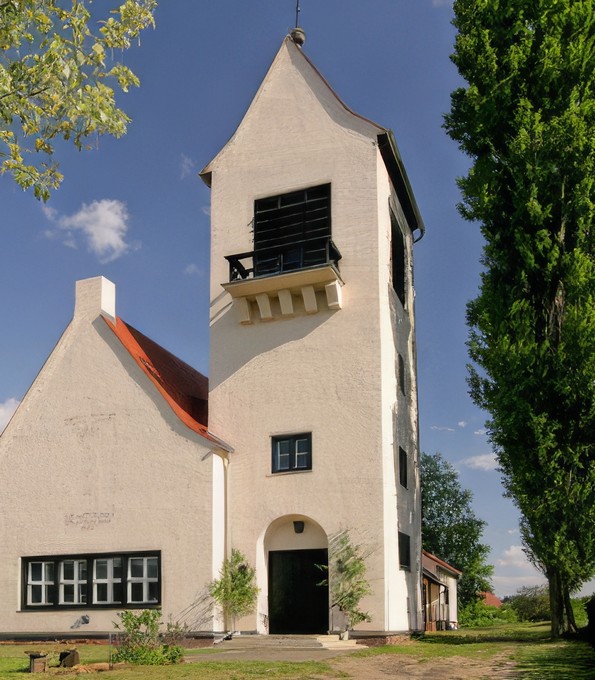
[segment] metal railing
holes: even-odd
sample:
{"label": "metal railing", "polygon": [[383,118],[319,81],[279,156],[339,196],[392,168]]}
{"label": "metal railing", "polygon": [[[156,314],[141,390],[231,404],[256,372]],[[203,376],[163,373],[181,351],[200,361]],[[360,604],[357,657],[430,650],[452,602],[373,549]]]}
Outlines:
{"label": "metal railing", "polygon": [[254,278],[263,277],[328,265],[333,265],[338,269],[338,263],[342,256],[330,237],[296,242],[283,246],[277,246],[269,248],[263,248],[248,252],[225,256],[229,264],[229,282]]}

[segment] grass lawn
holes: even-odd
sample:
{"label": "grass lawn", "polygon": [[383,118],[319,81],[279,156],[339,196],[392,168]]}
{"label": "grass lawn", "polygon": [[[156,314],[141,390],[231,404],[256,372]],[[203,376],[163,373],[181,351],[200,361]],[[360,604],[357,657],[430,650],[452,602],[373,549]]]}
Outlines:
{"label": "grass lawn", "polygon": [[[420,667],[431,673],[432,664],[443,659],[459,657],[488,663],[497,657],[515,662],[514,677],[541,680],[592,680],[595,676],[595,650],[586,643],[573,640],[550,640],[548,624],[511,624],[489,628],[471,629],[428,634],[423,638],[403,645],[364,649],[349,655],[354,664],[361,663],[363,673],[367,657],[405,655],[419,660]],[[164,667],[136,667],[114,670],[101,676],[109,680],[141,679],[158,680],[175,679],[218,680],[254,680],[265,677],[274,679],[295,680],[328,679],[348,677],[337,668],[344,656],[324,662],[305,662],[227,661],[191,663]],[[29,669],[29,661],[25,650],[42,649],[43,645],[0,645],[0,680],[16,679]],[[102,645],[77,645],[83,665],[108,661],[109,647]],[[188,656],[200,655],[208,657],[212,650],[188,650]],[[51,674],[74,676],[72,671],[62,669]],[[51,667],[57,664],[57,652],[50,659]],[[366,677],[360,674],[350,673],[351,677]]]}

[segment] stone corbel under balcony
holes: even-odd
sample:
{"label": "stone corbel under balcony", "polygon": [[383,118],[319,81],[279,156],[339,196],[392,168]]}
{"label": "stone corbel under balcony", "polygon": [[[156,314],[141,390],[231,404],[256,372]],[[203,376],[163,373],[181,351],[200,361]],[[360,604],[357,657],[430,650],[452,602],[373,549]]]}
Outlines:
{"label": "stone corbel under balcony", "polygon": [[[303,308],[307,314],[314,314],[320,311],[316,293],[324,290],[327,308],[333,310],[339,310],[342,306],[342,288],[343,282],[336,268],[330,265],[316,267],[268,276],[233,281],[221,285],[231,296],[241,324],[252,324],[252,301],[258,306],[260,320],[267,321],[277,318],[286,318],[294,315],[294,296],[299,296],[303,302]],[[274,317],[271,305],[272,298],[277,298],[281,316]]]}

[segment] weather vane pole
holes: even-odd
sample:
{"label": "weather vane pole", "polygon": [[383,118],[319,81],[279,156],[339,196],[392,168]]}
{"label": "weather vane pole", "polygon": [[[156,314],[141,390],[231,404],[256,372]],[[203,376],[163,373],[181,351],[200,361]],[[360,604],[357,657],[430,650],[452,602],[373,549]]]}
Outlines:
{"label": "weather vane pole", "polygon": [[300,0],[296,0],[296,17],[295,24],[296,28],[299,27],[299,23],[300,5]]}

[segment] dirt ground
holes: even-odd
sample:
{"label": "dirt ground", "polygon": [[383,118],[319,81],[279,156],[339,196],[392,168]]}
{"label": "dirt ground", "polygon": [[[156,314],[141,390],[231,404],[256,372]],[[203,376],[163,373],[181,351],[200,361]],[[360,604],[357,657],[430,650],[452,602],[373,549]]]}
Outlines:
{"label": "dirt ground", "polygon": [[418,678],[430,678],[435,677],[441,680],[497,680],[517,677],[514,672],[514,662],[510,662],[509,655],[506,651],[488,660],[472,660],[460,657],[454,657],[432,661],[420,661],[417,657],[401,655],[385,655],[357,658],[346,656],[338,657],[332,661],[332,666],[355,680],[406,680]]}

